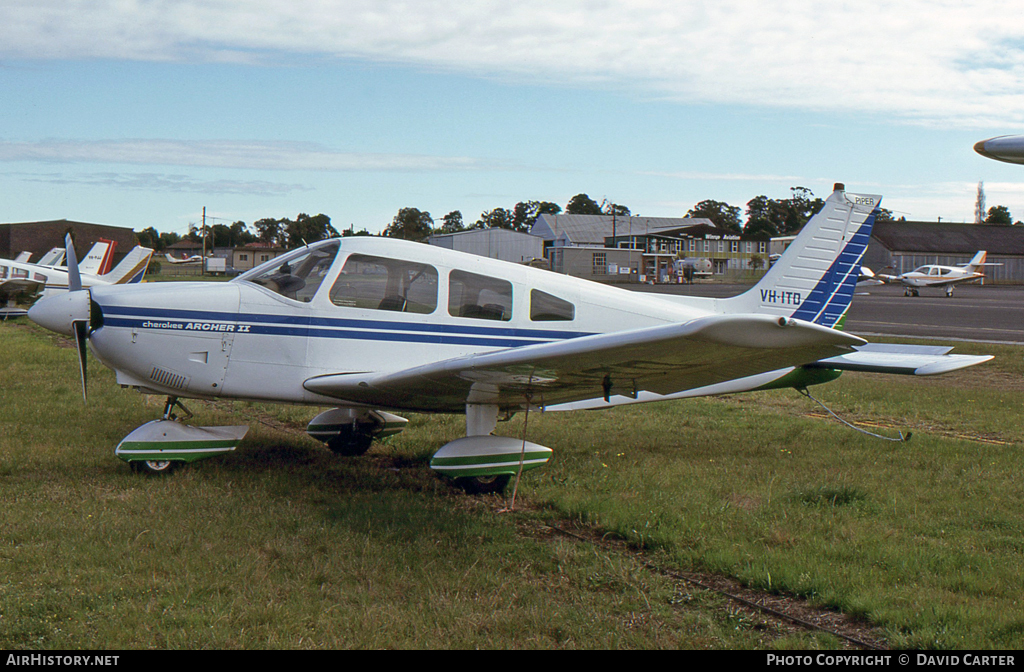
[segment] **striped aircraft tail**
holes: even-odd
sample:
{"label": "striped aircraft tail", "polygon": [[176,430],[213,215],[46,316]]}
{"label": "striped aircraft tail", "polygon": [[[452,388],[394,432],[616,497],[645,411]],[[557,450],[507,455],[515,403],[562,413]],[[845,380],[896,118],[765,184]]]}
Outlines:
{"label": "striped aircraft tail", "polygon": [[780,258],[754,287],[743,294],[719,303],[728,313],[763,313],[800,319],[831,328],[838,328],[850,304],[878,209],[882,196],[845,193],[843,184],[837,184],[834,191],[826,200],[823,208],[809,221]]}
{"label": "striped aircraft tail", "polygon": [[141,282],[144,277],[153,253],[152,249],[136,245],[115,268],[105,275],[101,276],[103,280],[111,284],[128,284]]}

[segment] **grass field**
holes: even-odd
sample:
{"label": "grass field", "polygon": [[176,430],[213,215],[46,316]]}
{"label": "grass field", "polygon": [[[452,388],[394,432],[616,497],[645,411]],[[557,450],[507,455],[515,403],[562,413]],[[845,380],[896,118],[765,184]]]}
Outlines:
{"label": "grass field", "polygon": [[[0,391],[0,648],[670,648],[837,648],[841,639],[779,625],[659,569],[729,577],[766,595],[841,611],[887,646],[922,648],[1020,648],[1024,643],[1024,515],[1019,504],[1024,498],[1024,348],[959,345],[957,352],[988,352],[998,359],[974,369],[930,380],[851,373],[811,391],[837,412],[886,434],[912,430],[912,441],[894,444],[865,436],[820,416],[820,408],[791,390],[570,414],[530,414],[528,438],[556,450],[547,468],[523,476],[514,513],[501,498],[462,496],[428,470],[429,455],[463,431],[462,417],[412,415],[409,429],[360,458],[337,458],[301,431],[318,409],[226,402],[190,404],[198,424],[251,424],[252,431],[236,452],[157,479],[136,475],[113,456],[113,448],[128,431],[160,414],[162,401],[117,388],[110,372],[91,360],[89,406],[83,406],[74,348],[23,321],[0,324]],[[523,414],[498,427],[498,434],[522,436]],[[590,542],[551,531],[571,528]]]}

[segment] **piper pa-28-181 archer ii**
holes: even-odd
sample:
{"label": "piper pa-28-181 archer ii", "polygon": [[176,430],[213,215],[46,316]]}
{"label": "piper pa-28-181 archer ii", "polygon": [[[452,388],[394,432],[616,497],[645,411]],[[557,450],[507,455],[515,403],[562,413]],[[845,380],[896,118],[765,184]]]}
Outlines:
{"label": "piper pa-28-181 archer ii", "polygon": [[986,262],[987,251],[978,251],[974,257],[966,264],[955,267],[935,264],[918,267],[912,271],[895,276],[891,275],[877,274],[876,278],[888,283],[901,283],[905,288],[905,296],[919,296],[919,289],[925,287],[937,287],[944,288],[947,297],[952,297],[955,284],[984,280],[985,275],[978,270],[985,266],[998,266],[1003,264]]}
{"label": "piper pa-28-181 archer ii", "polygon": [[172,416],[179,398],[228,398],[334,407],[311,420],[307,431],[339,454],[362,454],[375,438],[400,432],[405,422],[392,411],[466,413],[466,436],[446,444],[433,456],[430,466],[472,492],[502,491],[511,476],[546,463],[552,450],[528,441],[492,435],[499,417],[526,410],[560,411],[784,387],[801,388],[835,378],[844,369],[927,375],[981,363],[990,357],[937,354],[936,349],[876,346],[836,328],[849,307],[880,196],[847,194],[840,184],[782,257],[752,289],[736,297],[721,299],[639,293],[541,270],[423,244],[381,237],[352,237],[322,241],[289,252],[226,283],[165,283],[75,291],[36,303],[28,316],[40,325],[77,338],[84,391],[86,347],[127,386],[168,397],[163,418],[143,425],[123,440],[114,453],[140,470],[157,471],[234,449],[247,427],[202,428],[183,425]]}

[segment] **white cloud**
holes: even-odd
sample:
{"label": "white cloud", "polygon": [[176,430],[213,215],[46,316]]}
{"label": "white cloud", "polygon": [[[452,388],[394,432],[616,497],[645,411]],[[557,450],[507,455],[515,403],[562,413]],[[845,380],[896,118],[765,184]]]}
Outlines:
{"label": "white cloud", "polygon": [[263,61],[306,55],[402,63],[487,76],[566,84],[609,86],[682,101],[878,113],[909,121],[1011,127],[1024,121],[1024,42],[1020,41],[1020,5],[1013,0],[865,0],[855,3],[818,3],[811,0],[687,2],[676,0],[480,0],[462,3],[433,0],[10,0],[0,7],[0,56],[8,58],[100,58],[148,60]]}
{"label": "white cloud", "polygon": [[60,185],[76,185],[90,187],[111,187],[121,190],[156,192],[197,193],[216,195],[276,196],[286,195],[296,191],[313,191],[312,187],[294,183],[285,183],[262,180],[201,179],[185,175],[153,173],[121,173],[99,172],[80,174],[50,173],[7,173],[6,175],[24,182]]}
{"label": "white cloud", "polygon": [[293,142],[216,140],[210,141],[185,141],[161,139],[137,139],[118,141],[47,140],[35,142],[0,141],[0,161],[13,161],[50,163],[105,163],[269,170],[348,171],[413,171],[472,170],[484,167],[483,163],[472,158],[395,154],[349,153],[336,151],[314,143]]}

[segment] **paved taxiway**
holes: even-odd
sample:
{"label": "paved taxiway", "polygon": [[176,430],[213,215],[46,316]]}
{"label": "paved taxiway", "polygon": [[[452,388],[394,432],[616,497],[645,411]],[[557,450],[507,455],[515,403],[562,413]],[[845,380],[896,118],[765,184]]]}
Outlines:
{"label": "paved taxiway", "polygon": [[[1002,342],[1024,344],[1024,286],[1008,285],[969,285],[956,286],[953,297],[947,298],[942,289],[922,289],[920,297],[905,297],[902,286],[888,285],[859,287],[845,321],[845,330],[855,334],[904,336],[920,338]],[[721,297],[736,295],[748,288],[740,285],[698,283],[691,285],[629,286],[638,290],[698,296]]]}

